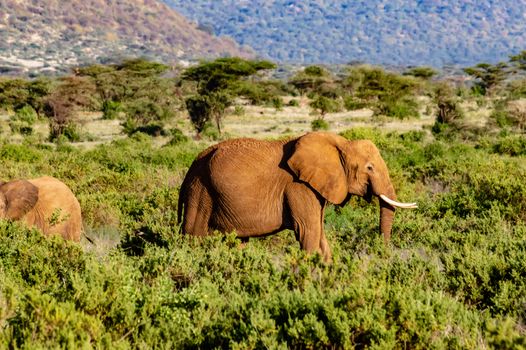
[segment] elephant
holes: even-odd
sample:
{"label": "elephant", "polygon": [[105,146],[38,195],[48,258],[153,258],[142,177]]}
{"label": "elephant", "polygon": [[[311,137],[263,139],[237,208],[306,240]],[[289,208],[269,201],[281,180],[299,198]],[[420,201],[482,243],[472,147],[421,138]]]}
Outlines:
{"label": "elephant", "polygon": [[61,235],[64,239],[79,242],[82,230],[82,220],[80,204],[68,186],[54,177],[45,176],[40,178],[25,180],[15,180],[8,182],[0,182],[0,218],[20,221],[31,227],[35,227],[41,230],[45,236],[56,235]]}
{"label": "elephant", "polygon": [[178,215],[182,233],[197,236],[209,235],[215,231],[226,232],[236,232],[237,237],[245,241],[250,237],[259,237],[273,234],[285,229],[293,229],[302,249],[310,253],[319,252],[327,263],[332,259],[330,248],[324,232],[324,210],[328,202],[341,206],[345,205],[352,195],[363,196],[369,203],[374,195],[380,198],[380,230],[386,243],[390,240],[395,208],[416,208],[416,203],[397,203],[395,191],[391,183],[387,167],[376,146],[370,140],[358,140],[350,141],[339,135],[328,132],[312,132],[296,138],[272,141],[243,138],[227,140],[214,145],[201,152],[191,165],[182,183],[179,194]]}

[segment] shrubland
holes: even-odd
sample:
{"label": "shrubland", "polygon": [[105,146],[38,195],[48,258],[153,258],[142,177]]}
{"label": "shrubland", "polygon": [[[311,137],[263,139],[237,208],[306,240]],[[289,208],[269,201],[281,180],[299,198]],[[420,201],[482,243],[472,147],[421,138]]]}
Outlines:
{"label": "shrubland", "polygon": [[[260,75],[238,80],[228,90],[229,97],[239,95],[254,103],[268,103],[270,96],[304,94],[351,106],[356,103],[375,109],[394,103],[394,111],[411,110],[416,94],[429,94],[436,123],[432,128],[408,131],[390,131],[372,127],[354,127],[340,133],[348,139],[370,139],[377,145],[390,170],[391,179],[401,201],[418,201],[419,209],[396,212],[391,245],[385,246],[378,230],[378,205],[354,197],[346,207],[327,206],[325,228],[333,253],[333,263],[326,266],[318,255],[306,255],[289,231],[241,244],[232,233],[199,239],[180,235],[177,217],[178,190],[185,173],[196,155],[211,143],[205,131],[200,141],[190,139],[179,128],[167,128],[162,110],[182,107],[186,96],[198,94],[197,85],[164,76],[165,67],[133,61],[119,66],[87,68],[72,79],[95,82],[90,108],[104,110],[104,117],[129,122],[134,104],[143,101],[161,114],[138,113],[144,122],[124,130],[130,136],[89,147],[60,138],[54,144],[32,136],[33,124],[44,116],[47,92],[59,89],[63,81],[40,83],[31,103],[14,104],[13,96],[29,102],[23,82],[0,82],[0,96],[3,107],[11,110],[10,132],[23,133],[19,143],[4,137],[0,147],[3,180],[53,175],[68,184],[81,202],[87,239],[78,244],[47,237],[16,222],[0,221],[0,348],[321,348],[485,348],[520,349],[526,347],[526,149],[523,129],[506,106],[523,98],[521,80],[513,81],[501,94],[486,96],[431,82],[426,70],[402,76],[369,67],[354,67],[355,79],[340,79],[314,65],[291,80],[297,84],[266,82]],[[494,108],[486,125],[468,124],[473,117],[463,109],[467,99]],[[153,104],[148,97],[165,89],[175,92],[173,96],[158,96]],[[153,129],[164,132],[165,142],[159,142]],[[141,84],[152,89],[141,93]],[[409,117],[418,119],[417,111]]]}
{"label": "shrubland", "polygon": [[151,137],[139,132],[130,138],[86,150],[65,146],[3,144],[0,151],[5,178],[30,177],[47,174],[63,179],[77,195],[83,209],[86,232],[96,244],[85,241],[80,245],[55,238],[46,239],[38,232],[10,222],[0,222],[0,345],[10,348],[90,347],[111,348],[211,348],[215,347],[246,348],[406,348],[520,348],[526,346],[525,322],[526,288],[526,192],[524,155],[502,151],[510,136],[485,137],[468,142],[431,136],[419,131],[386,133],[377,129],[355,128],[342,133],[349,139],[369,138],[378,145],[389,167],[399,198],[418,200],[419,210],[398,212],[394,225],[392,246],[385,247],[378,232],[378,206],[356,198],[345,208],[328,207],[325,226],[334,254],[334,264],[324,265],[318,255],[306,256],[289,231],[263,239],[253,239],[243,248],[232,234],[199,239],[179,235],[176,217],[178,189],[186,169],[204,144],[186,140],[162,147],[153,146]]}

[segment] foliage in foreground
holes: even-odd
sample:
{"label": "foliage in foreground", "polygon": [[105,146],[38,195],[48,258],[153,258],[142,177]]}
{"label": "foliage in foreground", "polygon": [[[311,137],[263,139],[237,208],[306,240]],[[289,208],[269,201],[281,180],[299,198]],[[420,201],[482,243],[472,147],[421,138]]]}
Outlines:
{"label": "foliage in foreground", "polygon": [[327,208],[326,229],[334,255],[334,264],[325,267],[318,256],[306,256],[289,232],[251,241],[243,248],[231,234],[198,240],[177,235],[176,209],[177,189],[184,173],[202,145],[186,142],[160,148],[153,147],[150,138],[139,133],[130,139],[86,151],[63,146],[54,151],[47,146],[3,145],[0,151],[5,178],[37,176],[44,173],[62,178],[77,193],[83,209],[87,231],[101,248],[112,232],[120,232],[120,245],[96,252],[58,238],[46,239],[36,232],[12,223],[0,222],[0,347],[41,348],[61,347],[140,348],[409,348],[525,348],[526,292],[526,163],[523,156],[501,151],[506,138],[481,139],[470,144],[429,139],[421,132],[384,134],[372,129],[352,129],[343,134],[350,139],[369,138],[377,144],[387,162],[400,200],[418,200],[419,210],[398,212],[393,228],[393,246],[385,248],[378,233],[378,207],[355,198],[344,209]]}

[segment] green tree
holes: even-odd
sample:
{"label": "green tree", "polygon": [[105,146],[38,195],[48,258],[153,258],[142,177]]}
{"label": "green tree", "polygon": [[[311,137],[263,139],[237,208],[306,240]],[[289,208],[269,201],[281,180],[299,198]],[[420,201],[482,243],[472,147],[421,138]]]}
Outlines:
{"label": "green tree", "polygon": [[322,85],[332,83],[334,79],[328,71],[322,67],[315,65],[307,67],[303,70],[299,72],[289,80],[289,84],[293,86],[297,89],[303,94],[317,91]]}
{"label": "green tree", "polygon": [[161,79],[158,77],[170,68],[166,65],[141,59],[134,59],[132,60],[126,60],[119,64],[111,65],[93,65],[74,69],[75,75],[91,77],[95,83],[101,104],[107,101],[125,102],[134,99],[140,94],[147,90],[155,89]]}
{"label": "green tree", "polygon": [[441,83],[436,85],[433,98],[437,108],[437,115],[432,130],[436,134],[437,134],[451,130],[459,130],[459,122],[463,117],[463,113],[459,105],[457,97],[455,95],[451,86],[445,83]]}
{"label": "green tree", "polygon": [[[153,130],[162,126],[165,120],[174,116],[177,109],[180,105],[180,99],[174,79],[161,76],[170,68],[166,65],[141,59],[126,60],[119,64],[111,65],[94,65],[75,69],[76,74],[83,77],[89,77],[95,83],[98,99],[105,118],[112,119],[119,115],[123,111],[126,117],[125,129],[130,135],[138,130]],[[154,134],[159,134],[156,130]]]}
{"label": "green tree", "polygon": [[506,73],[507,64],[502,62],[494,65],[486,63],[480,63],[473,67],[464,68],[463,71],[467,74],[475,78],[476,80],[475,86],[479,87],[484,95],[488,94],[493,92],[496,87],[506,78],[507,72]]}
{"label": "green tree", "polygon": [[28,98],[27,81],[20,79],[2,79],[0,82],[0,106],[3,108],[16,110],[23,107],[25,105]]}
{"label": "green tree", "polygon": [[190,115],[190,119],[196,130],[198,135],[204,130],[208,122],[213,119],[216,123],[219,132],[221,132],[220,121],[225,109],[230,105],[231,101],[230,96],[221,92],[215,92],[208,94],[204,94],[192,96],[186,99],[186,107]]}
{"label": "green tree", "polygon": [[430,67],[423,66],[421,67],[415,67],[411,68],[403,73],[403,75],[408,75],[427,80],[436,75],[437,73],[434,69]]}
{"label": "green tree", "polygon": [[334,112],[338,111],[338,103],[334,100],[324,96],[317,96],[310,102],[309,106],[315,110],[316,111],[320,113],[321,119],[324,119],[324,117],[327,113]]}
{"label": "green tree", "polygon": [[226,108],[232,104],[233,99],[232,95],[237,83],[242,79],[253,75],[262,70],[275,68],[274,64],[268,61],[246,60],[239,58],[222,58],[209,62],[204,62],[199,65],[188,69],[182,74],[182,79],[186,81],[191,81],[196,83],[196,95],[186,99],[185,102],[191,120],[199,136],[208,121],[214,120],[219,132],[221,132],[221,121]]}
{"label": "green tree", "polygon": [[4,79],[0,80],[0,107],[10,109],[16,111],[28,105],[32,107],[39,116],[43,112],[45,101],[45,97],[49,94],[51,87],[51,82],[46,79],[40,78],[35,80],[13,79]]}
{"label": "green tree", "polygon": [[525,70],[526,72],[526,50],[524,50],[519,53],[520,54],[510,56],[510,62],[515,65],[521,70]]}
{"label": "green tree", "polygon": [[51,92],[52,87],[52,83],[50,80],[43,78],[38,78],[29,82],[27,86],[28,94],[26,104],[30,106],[34,109],[38,117],[44,112],[46,96]]}
{"label": "green tree", "polygon": [[421,85],[421,81],[409,76],[404,76],[386,71],[379,67],[361,66],[350,68],[348,76],[344,80],[343,85],[351,97],[352,105],[356,105],[363,106],[368,105],[375,109],[377,112],[385,115],[402,119],[413,116],[418,115],[418,106],[415,100],[414,96],[416,92]]}

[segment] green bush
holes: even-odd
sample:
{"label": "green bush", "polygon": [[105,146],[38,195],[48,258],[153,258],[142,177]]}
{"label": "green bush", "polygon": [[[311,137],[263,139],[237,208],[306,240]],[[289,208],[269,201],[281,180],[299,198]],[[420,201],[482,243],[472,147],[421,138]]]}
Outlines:
{"label": "green bush", "polygon": [[518,79],[510,82],[508,87],[510,95],[510,98],[513,99],[526,98],[526,79]]}
{"label": "green bush", "polygon": [[350,68],[348,75],[345,79],[344,86],[349,93],[345,100],[345,105],[348,110],[354,109],[362,107],[362,103],[375,109],[380,113],[390,117],[394,117],[402,119],[419,116],[415,99],[415,95],[420,88],[420,81],[410,76],[406,76],[384,71],[381,67],[359,66]]}
{"label": "green bush", "polygon": [[273,107],[277,110],[283,110],[283,99],[280,97],[274,97],[271,102]]}
{"label": "green bush", "polygon": [[116,119],[119,117],[119,113],[122,109],[122,105],[121,103],[117,101],[105,100],[102,105],[103,119],[108,120]]}
{"label": "green bush", "polygon": [[285,95],[288,91],[283,90],[286,88],[280,86],[276,83],[263,81],[251,81],[245,80],[236,84],[236,85],[233,89],[233,95],[241,96],[248,99],[252,105],[259,105],[272,104],[274,100],[279,100],[281,95]]}
{"label": "green bush", "polygon": [[185,135],[183,133],[180,129],[176,128],[174,128],[170,130],[170,134],[172,137],[170,141],[169,141],[167,145],[174,146],[172,145],[176,145],[189,141],[189,138]]}
{"label": "green bush", "polygon": [[81,140],[81,136],[77,125],[72,123],[66,126],[63,131],[63,136],[68,140],[73,142],[77,142]]}
{"label": "green bush", "polygon": [[324,130],[328,130],[329,128],[329,123],[325,120],[321,118],[315,118],[311,123],[311,128],[313,131]]}
{"label": "green bush", "polygon": [[25,135],[31,135],[33,132],[33,126],[37,119],[37,115],[34,109],[30,105],[25,105],[25,106],[17,110],[14,115],[10,117],[9,125],[12,132],[15,133],[19,133]]}
{"label": "green bush", "polygon": [[515,136],[510,136],[499,139],[493,146],[493,152],[501,154],[506,154],[514,156],[526,155],[526,138],[520,135],[513,135]]}
{"label": "green bush", "polygon": [[418,104],[413,98],[405,97],[405,98],[393,101],[386,100],[384,104],[380,106],[379,111],[387,116],[392,117],[399,119],[416,118],[419,116],[418,111]]}
{"label": "green bush", "polygon": [[234,108],[234,115],[241,116],[243,116],[245,113],[245,108],[243,106],[237,105]]}
{"label": "green bush", "polygon": [[202,132],[201,131],[201,136],[202,136],[211,140],[215,140],[216,141],[220,140],[221,136],[218,129],[214,125],[210,123],[206,123]]}
{"label": "green bush", "polygon": [[4,160],[11,160],[17,162],[28,162],[37,161],[41,159],[41,153],[25,145],[9,144],[4,144],[0,149],[0,157]]}
{"label": "green bush", "polygon": [[[290,230],[242,244],[231,234],[195,238],[179,234],[177,215],[178,190],[183,177],[196,155],[210,144],[182,141],[159,147],[151,136],[141,133],[87,150],[70,147],[66,150],[52,145],[0,145],[0,158],[5,179],[51,175],[65,181],[80,200],[87,232],[98,244],[64,242],[60,237],[45,238],[40,232],[0,219],[0,348],[420,348],[520,348],[525,346],[526,260],[526,195],[524,154],[511,156],[507,149],[521,145],[519,135],[487,136],[482,141],[435,140],[421,131],[384,133],[381,129],[355,128],[341,132],[348,139],[370,139],[377,145],[388,166],[399,201],[418,201],[418,210],[397,210],[391,244],[386,247],[378,231],[378,205],[353,196],[346,207],[326,206],[325,231],[333,252],[334,263],[325,265],[319,255],[302,252]],[[181,133],[172,129],[171,136],[178,139]]]}
{"label": "green bush", "polygon": [[502,107],[498,107],[491,113],[490,118],[494,120],[497,125],[502,128],[513,126],[513,122],[509,115],[507,111],[505,111]]}
{"label": "green bush", "polygon": [[25,106],[15,111],[14,119],[24,122],[31,126],[32,125],[36,122],[37,118],[37,114],[35,110],[30,106],[29,105],[25,105]]}
{"label": "green bush", "polygon": [[287,104],[288,106],[293,107],[299,107],[299,101],[296,99],[291,99]]}
{"label": "green bush", "polygon": [[339,111],[339,105],[337,101],[333,99],[323,96],[315,96],[309,104],[309,106],[322,116],[326,115],[325,114]]}
{"label": "green bush", "polygon": [[164,126],[158,123],[150,123],[148,124],[136,127],[131,133],[131,134],[138,133],[143,133],[152,136],[167,136],[169,132],[165,131]]}
{"label": "green bush", "polygon": [[150,123],[158,123],[166,120],[173,117],[175,112],[171,108],[161,105],[150,99],[143,98],[145,99],[138,99],[132,102],[127,103],[126,108],[126,113],[127,119],[133,120],[138,126],[142,126],[146,125]]}
{"label": "green bush", "polygon": [[360,109],[368,107],[368,104],[364,102],[362,102],[356,99],[355,97],[351,96],[347,96],[344,100],[344,106],[348,111],[353,110]]}

